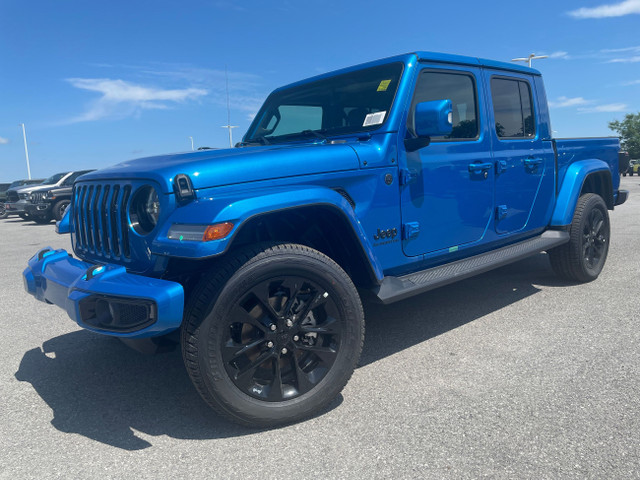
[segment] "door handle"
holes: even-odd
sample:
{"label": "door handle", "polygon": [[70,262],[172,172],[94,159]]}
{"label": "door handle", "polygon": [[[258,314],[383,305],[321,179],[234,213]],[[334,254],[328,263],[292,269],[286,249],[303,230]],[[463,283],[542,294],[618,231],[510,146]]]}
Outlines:
{"label": "door handle", "polygon": [[493,163],[489,162],[485,162],[483,163],[474,163],[470,164],[468,168],[470,173],[479,173],[485,170],[488,170],[494,167]]}
{"label": "door handle", "polygon": [[534,158],[532,157],[524,160],[524,162],[525,166],[530,167],[535,167],[541,164],[542,163],[542,159],[538,158]]}

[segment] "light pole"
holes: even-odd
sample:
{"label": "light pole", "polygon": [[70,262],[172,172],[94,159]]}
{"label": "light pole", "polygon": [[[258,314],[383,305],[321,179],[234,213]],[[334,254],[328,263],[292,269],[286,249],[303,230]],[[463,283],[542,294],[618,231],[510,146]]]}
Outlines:
{"label": "light pole", "polygon": [[515,62],[519,61],[526,62],[527,62],[529,68],[531,68],[533,59],[544,59],[549,57],[546,55],[540,55],[538,56],[533,53],[526,57],[515,58],[510,61]]}
{"label": "light pole", "polygon": [[225,76],[226,86],[227,108],[227,114],[228,118],[227,125],[220,127],[223,128],[227,128],[229,133],[229,147],[233,149],[232,130],[233,128],[237,128],[237,126],[232,126],[230,123],[230,108],[229,89],[227,68],[225,64]]}
{"label": "light pole", "polygon": [[31,176],[29,158],[28,153],[27,142],[26,138],[25,125],[23,122],[18,125],[22,127],[23,136],[26,161],[28,173],[28,179],[31,180]]}
{"label": "light pole", "polygon": [[194,151],[194,146],[193,137],[191,136],[187,137],[190,139],[191,143],[191,150]]}
{"label": "light pole", "polygon": [[227,128],[229,132],[229,144],[230,148],[233,148],[232,131],[233,128],[237,128],[239,126],[226,125],[221,127],[222,128]]}

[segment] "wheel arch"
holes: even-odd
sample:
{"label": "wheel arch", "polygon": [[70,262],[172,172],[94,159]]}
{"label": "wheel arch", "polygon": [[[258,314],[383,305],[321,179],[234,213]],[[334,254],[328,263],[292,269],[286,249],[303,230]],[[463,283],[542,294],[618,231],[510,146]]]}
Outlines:
{"label": "wheel arch", "polygon": [[347,272],[356,286],[365,287],[374,285],[378,280],[375,266],[367,253],[351,223],[339,207],[328,203],[318,203],[267,211],[254,215],[241,224],[230,245],[231,250],[256,242],[272,241],[298,243],[316,249],[331,258]]}
{"label": "wheel arch", "polygon": [[580,195],[587,193],[593,193],[602,197],[608,209],[614,209],[614,199],[611,172],[608,164],[601,160],[595,159],[577,161],[569,166],[560,187],[551,221],[551,226],[565,226],[570,224]]}

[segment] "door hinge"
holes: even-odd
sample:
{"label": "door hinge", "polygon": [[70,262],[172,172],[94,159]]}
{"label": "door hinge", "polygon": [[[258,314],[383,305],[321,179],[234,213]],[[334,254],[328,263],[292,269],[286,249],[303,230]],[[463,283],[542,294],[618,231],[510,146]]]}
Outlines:
{"label": "door hinge", "polygon": [[496,174],[499,175],[507,171],[507,162],[503,160],[501,160],[496,163]]}
{"label": "door hinge", "polygon": [[416,171],[412,169],[401,169],[400,172],[400,184],[402,185],[406,185],[410,183],[417,178],[418,175]]}
{"label": "door hinge", "polygon": [[497,220],[501,220],[505,218],[507,216],[507,212],[508,210],[506,205],[498,205],[496,209],[496,216]]}
{"label": "door hinge", "polygon": [[402,229],[402,236],[403,240],[407,240],[411,239],[416,238],[419,234],[420,229],[419,222],[411,222],[403,224]]}

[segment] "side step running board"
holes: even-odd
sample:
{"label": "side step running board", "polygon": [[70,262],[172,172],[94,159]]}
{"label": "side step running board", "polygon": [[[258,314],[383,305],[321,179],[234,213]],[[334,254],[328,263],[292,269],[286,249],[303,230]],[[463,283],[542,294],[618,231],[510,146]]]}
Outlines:
{"label": "side step running board", "polygon": [[385,304],[397,301],[494,269],[560,245],[569,241],[569,232],[550,230],[536,237],[495,250],[447,264],[431,268],[400,277],[387,276],[374,291],[377,297]]}

